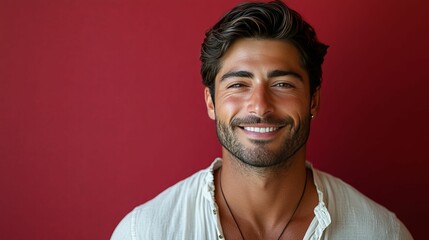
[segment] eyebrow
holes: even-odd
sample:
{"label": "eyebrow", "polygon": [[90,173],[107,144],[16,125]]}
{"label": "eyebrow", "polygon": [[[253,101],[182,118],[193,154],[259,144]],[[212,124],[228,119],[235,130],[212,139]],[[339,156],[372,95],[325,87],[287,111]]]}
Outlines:
{"label": "eyebrow", "polygon": [[277,70],[273,70],[268,73],[268,78],[272,78],[277,77],[291,75],[297,78],[302,81],[303,81],[303,77],[298,73],[293,71]]}
{"label": "eyebrow", "polygon": [[[293,71],[277,70],[273,70],[268,73],[268,78],[273,78],[278,77],[291,75],[297,78],[302,81],[303,79],[303,77],[299,74],[298,73]],[[234,77],[253,78],[254,76],[254,74],[248,71],[241,70],[239,71],[234,71],[228,72],[221,77],[221,81],[225,80],[225,79]]]}
{"label": "eyebrow", "polygon": [[232,72],[228,72],[221,77],[221,81],[222,81],[228,78],[236,77],[253,78],[254,75],[250,72],[246,71],[230,71]]}

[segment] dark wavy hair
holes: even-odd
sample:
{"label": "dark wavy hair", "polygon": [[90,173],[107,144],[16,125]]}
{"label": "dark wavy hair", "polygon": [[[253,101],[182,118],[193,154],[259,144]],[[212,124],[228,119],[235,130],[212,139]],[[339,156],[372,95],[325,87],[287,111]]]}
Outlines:
{"label": "dark wavy hair", "polygon": [[302,63],[309,76],[310,84],[310,94],[313,95],[316,90],[321,87],[322,70],[321,66],[323,62],[328,46],[318,41],[315,31],[307,22],[302,19],[301,15],[280,1],[273,1],[268,3],[256,2],[242,3],[238,5],[225,15],[206,33],[204,41],[201,48],[201,54],[200,59],[202,63],[201,70],[204,85],[209,88],[212,99],[214,100],[215,78],[221,67],[222,61],[222,57],[234,41],[244,38],[277,39],[283,40],[292,44],[299,50]]}

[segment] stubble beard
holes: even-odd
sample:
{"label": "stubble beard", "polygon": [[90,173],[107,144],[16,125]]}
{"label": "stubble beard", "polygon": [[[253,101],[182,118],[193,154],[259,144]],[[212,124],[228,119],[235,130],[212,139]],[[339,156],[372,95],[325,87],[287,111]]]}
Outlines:
{"label": "stubble beard", "polygon": [[[307,116],[295,126],[292,118],[288,117],[282,120],[264,119],[254,117],[243,119],[233,119],[229,125],[217,119],[216,118],[217,134],[218,138],[222,146],[238,160],[244,165],[248,167],[261,169],[266,168],[280,168],[289,164],[290,164],[290,159],[295,155],[297,151],[303,147],[307,141],[310,130],[310,114]],[[242,122],[249,123],[258,123],[262,122],[267,123],[277,123],[282,122],[286,125],[282,128],[288,128],[289,133],[285,138],[282,144],[275,149],[272,150],[267,147],[268,141],[250,140],[253,146],[254,147],[245,147],[239,140],[237,136],[238,126]]]}

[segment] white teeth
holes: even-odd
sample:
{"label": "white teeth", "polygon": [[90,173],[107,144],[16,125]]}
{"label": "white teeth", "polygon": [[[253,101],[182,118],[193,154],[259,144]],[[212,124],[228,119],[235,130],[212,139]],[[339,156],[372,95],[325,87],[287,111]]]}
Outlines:
{"label": "white teeth", "polygon": [[255,127],[244,127],[245,130],[253,132],[264,133],[276,131],[279,128],[273,127],[267,127],[263,128]]}

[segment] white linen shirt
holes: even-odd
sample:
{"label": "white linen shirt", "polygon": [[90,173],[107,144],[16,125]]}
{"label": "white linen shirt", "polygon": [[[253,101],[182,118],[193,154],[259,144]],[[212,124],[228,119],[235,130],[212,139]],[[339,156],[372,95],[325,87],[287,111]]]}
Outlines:
{"label": "white linen shirt", "polygon": [[[169,188],[150,201],[137,207],[120,222],[113,233],[111,240],[161,240],[170,239],[223,240],[224,238],[217,207],[214,196],[214,171],[222,166],[222,160],[218,157],[209,168],[200,171]],[[408,240],[413,238],[406,228],[394,214],[368,198],[346,183],[326,173],[314,169],[308,162],[307,166],[313,173],[314,182],[318,193],[319,202],[314,211],[315,216],[308,228],[304,237],[305,240],[333,239],[344,240],[352,239],[383,240]]]}

